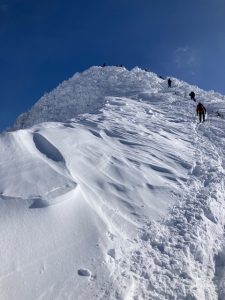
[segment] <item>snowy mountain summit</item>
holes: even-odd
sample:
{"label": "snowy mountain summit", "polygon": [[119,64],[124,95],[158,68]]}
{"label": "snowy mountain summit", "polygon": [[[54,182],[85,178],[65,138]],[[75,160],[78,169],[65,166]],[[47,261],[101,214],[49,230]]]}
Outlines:
{"label": "snowy mountain summit", "polygon": [[126,96],[135,97],[138,91],[142,92],[150,88],[152,92],[160,90],[162,80],[153,73],[146,72],[138,68],[134,68],[131,72],[124,68],[112,67],[93,67],[82,73],[77,73],[70,79],[59,85],[56,89],[49,93],[44,95],[32,108],[29,112],[21,115],[14,126],[15,129],[29,127],[35,124],[48,121],[54,121],[63,122],[70,119],[79,114],[86,113],[93,113],[103,106],[107,99],[107,96],[117,96],[121,97]]}
{"label": "snowy mountain summit", "polygon": [[[11,132],[0,134],[0,212],[1,216],[0,237],[0,299],[9,300],[65,300],[69,299],[92,300],[201,299],[225,299],[225,252],[224,248],[225,204],[224,190],[225,126],[224,115],[225,97],[217,93],[204,91],[172,77],[172,87],[168,89],[167,82],[153,73],[136,68],[130,71],[117,67],[93,67],[84,72],[75,75],[44,96],[27,112],[18,117]],[[193,90],[196,94],[196,99],[204,104],[208,113],[206,122],[199,124],[195,114],[196,103],[187,95]]]}

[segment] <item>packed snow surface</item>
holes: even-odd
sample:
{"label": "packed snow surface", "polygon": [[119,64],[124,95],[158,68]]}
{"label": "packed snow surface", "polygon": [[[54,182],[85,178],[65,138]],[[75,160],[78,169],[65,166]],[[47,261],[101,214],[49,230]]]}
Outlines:
{"label": "packed snow surface", "polygon": [[[93,67],[63,83],[52,92],[43,96],[30,111],[20,116],[13,127],[14,131],[1,133],[0,141],[0,299],[9,300],[75,300],[101,299],[106,300],[179,299],[225,299],[225,260],[224,235],[225,215],[224,186],[225,128],[224,115],[225,99],[222,95],[212,92],[206,92],[172,77],[172,88],[167,88],[167,82],[156,75],[137,68],[129,71],[124,68],[110,67]],[[197,99],[205,105],[208,112],[206,123],[199,124],[195,114],[196,103],[187,96],[191,90],[195,90]]]}

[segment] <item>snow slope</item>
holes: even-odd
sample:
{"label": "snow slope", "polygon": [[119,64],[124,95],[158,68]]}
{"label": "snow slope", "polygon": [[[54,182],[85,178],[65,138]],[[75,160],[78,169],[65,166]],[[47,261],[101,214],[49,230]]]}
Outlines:
{"label": "snow slope", "polygon": [[[77,74],[52,92],[42,97],[31,110],[18,118],[13,128],[18,130],[0,134],[0,237],[0,299],[8,300],[91,299],[122,299],[126,300],[149,299],[224,299],[225,294],[224,241],[225,210],[224,193],[224,165],[225,149],[224,96],[211,92],[206,92],[173,78],[173,88],[168,89],[166,82],[155,75],[136,68],[128,72],[125,68],[108,67],[104,68],[94,67],[81,74]],[[198,124],[195,114],[195,103],[187,96],[191,90],[195,90],[198,98],[204,103],[209,113],[205,124]]]}

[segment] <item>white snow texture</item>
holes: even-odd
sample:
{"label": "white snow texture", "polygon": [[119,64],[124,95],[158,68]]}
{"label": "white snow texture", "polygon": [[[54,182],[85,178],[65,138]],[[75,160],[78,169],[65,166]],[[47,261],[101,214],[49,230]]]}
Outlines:
{"label": "white snow texture", "polygon": [[[77,74],[38,101],[31,110],[18,118],[11,131],[2,133],[0,139],[0,300],[93,300],[97,299],[108,300],[176,299],[181,300],[225,299],[225,250],[224,246],[225,206],[224,196],[225,120],[225,97],[217,93],[204,91],[172,77],[172,88],[167,88],[167,82],[153,73],[136,68],[130,71],[122,67],[93,67],[82,73]],[[196,103],[188,96],[191,90],[195,91],[197,100],[204,104],[208,112],[206,122],[199,124],[195,111]]]}

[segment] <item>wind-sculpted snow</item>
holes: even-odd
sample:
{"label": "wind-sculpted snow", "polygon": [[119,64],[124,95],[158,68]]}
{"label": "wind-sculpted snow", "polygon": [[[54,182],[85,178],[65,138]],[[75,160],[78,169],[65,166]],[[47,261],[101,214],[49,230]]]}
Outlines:
{"label": "wind-sculpted snow", "polygon": [[[26,115],[24,126],[29,126],[55,116],[56,120],[60,117],[62,122],[48,122],[25,129],[6,133],[0,136],[0,254],[2,258],[0,265],[0,298],[6,300],[20,299],[25,300],[73,299],[92,300],[200,299],[223,299],[225,294],[224,281],[224,230],[225,222],[224,175],[225,140],[224,97],[213,92],[207,93],[195,87],[197,100],[201,100],[209,111],[206,122],[199,125],[195,115],[195,103],[187,96],[194,87],[173,78],[173,87],[168,89],[166,83],[151,73],[135,69],[130,72],[122,68],[100,68],[96,67],[74,77],[44,98]],[[77,111],[69,116],[65,105],[61,111],[57,110],[64,96],[65,103],[78,103]],[[90,107],[80,104],[81,99],[89,99]],[[49,106],[43,115],[42,109],[48,101]]]}
{"label": "wind-sculpted snow", "polygon": [[[28,200],[32,203],[39,203],[39,208],[42,202],[44,207],[50,205],[63,201],[61,196],[74,190],[77,184],[70,175],[65,165],[64,159],[60,153],[49,141],[39,134],[35,132],[32,135],[30,132],[21,131],[13,133],[1,135],[1,150],[3,165],[0,169],[1,183],[1,194],[4,199],[15,199]],[[57,198],[61,195],[60,199]]]}
{"label": "wind-sculpted snow", "polygon": [[45,137],[38,133],[34,133],[33,136],[33,140],[38,150],[49,158],[56,162],[60,162],[64,164],[65,164],[65,161],[62,155],[55,146],[50,143]]}

